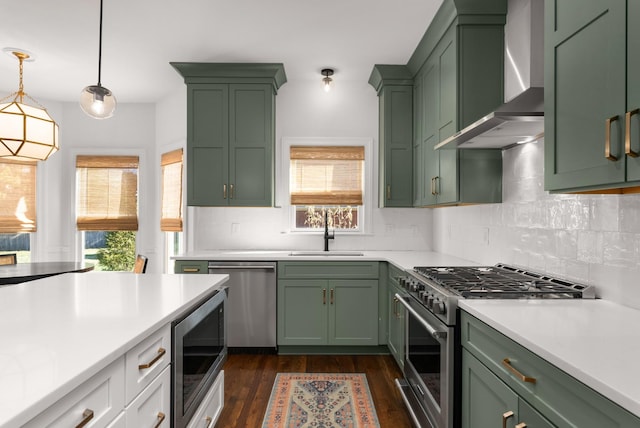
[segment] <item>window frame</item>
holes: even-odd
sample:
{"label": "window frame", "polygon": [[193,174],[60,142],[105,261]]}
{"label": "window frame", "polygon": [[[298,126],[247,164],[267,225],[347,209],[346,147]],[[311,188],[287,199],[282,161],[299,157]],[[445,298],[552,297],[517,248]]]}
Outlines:
{"label": "window frame", "polygon": [[341,138],[333,137],[322,138],[318,137],[309,138],[297,137],[282,137],[280,158],[281,164],[281,172],[276,200],[278,206],[286,210],[287,214],[284,229],[287,233],[321,235],[324,230],[314,230],[295,227],[295,207],[290,202],[290,146],[363,146],[365,151],[364,172],[363,205],[359,206],[358,221],[359,225],[358,229],[352,230],[338,229],[335,233],[349,235],[358,234],[356,235],[370,234],[372,229],[373,197],[375,191],[374,187],[373,168],[375,161],[373,147],[373,139],[365,137],[345,137]]}

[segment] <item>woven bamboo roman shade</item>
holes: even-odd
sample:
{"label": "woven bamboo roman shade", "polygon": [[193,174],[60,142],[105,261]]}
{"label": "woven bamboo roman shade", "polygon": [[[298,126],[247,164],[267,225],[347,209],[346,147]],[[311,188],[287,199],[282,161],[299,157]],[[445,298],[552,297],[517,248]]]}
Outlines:
{"label": "woven bamboo roman shade", "polygon": [[183,164],[183,149],[178,149],[161,155],[162,183],[162,198],[161,231],[177,232],[183,230],[182,207],[182,186]]}
{"label": "woven bamboo roman shade", "polygon": [[290,183],[291,205],[363,205],[363,180],[364,146],[290,146]]}
{"label": "woven bamboo roman shade", "polygon": [[7,160],[0,160],[0,233],[11,233],[36,232],[36,162],[31,162]]}
{"label": "woven bamboo roman shade", "polygon": [[139,158],[135,156],[85,156],[79,155],[76,160],[77,182],[77,230],[94,231],[133,231],[138,230],[138,176]]}

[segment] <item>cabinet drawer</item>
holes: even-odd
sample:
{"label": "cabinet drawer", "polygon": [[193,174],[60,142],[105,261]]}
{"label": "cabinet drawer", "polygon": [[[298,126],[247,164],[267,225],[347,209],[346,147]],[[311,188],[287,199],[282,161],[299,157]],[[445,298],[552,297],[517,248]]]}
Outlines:
{"label": "cabinet drawer", "polygon": [[151,383],[154,379],[165,367],[169,365],[171,357],[171,327],[168,323],[165,327],[152,334],[126,353],[125,358],[126,403],[130,403],[141,391]]}
{"label": "cabinet drawer", "polygon": [[[640,419],[517,343],[462,310],[461,315],[461,342],[464,347],[520,396],[524,399],[546,418],[558,427],[640,427]],[[519,375],[508,369],[503,362],[506,358],[512,367],[523,375],[535,379],[535,382],[521,380]]]}
{"label": "cabinet drawer", "polygon": [[91,418],[88,426],[95,428],[105,427],[114,420],[125,406],[124,381],[125,374],[124,365],[124,358],[121,357],[64,397],[26,424],[23,428],[49,428],[58,427],[63,428],[74,427],[80,424],[83,420]]}
{"label": "cabinet drawer", "polygon": [[187,426],[187,428],[202,428],[200,427],[210,428],[214,427],[224,405],[224,371],[221,371],[214,383],[209,390],[195,414]]}
{"label": "cabinet drawer", "polygon": [[174,273],[204,274],[208,274],[208,261],[205,260],[201,261],[199,260],[195,261],[175,260]]}
{"label": "cabinet drawer", "polygon": [[379,269],[378,262],[365,262],[343,261],[330,262],[320,261],[303,261],[299,262],[282,262],[278,263],[278,278],[321,278],[325,279],[342,278],[347,279],[351,278],[358,279],[377,279],[379,274]]}
{"label": "cabinet drawer", "polygon": [[162,427],[167,428],[170,426],[171,416],[170,412],[171,398],[170,390],[171,378],[170,367],[165,367],[164,371],[157,377],[153,381],[146,389],[144,389],[126,409],[126,427],[151,427],[158,428]]}

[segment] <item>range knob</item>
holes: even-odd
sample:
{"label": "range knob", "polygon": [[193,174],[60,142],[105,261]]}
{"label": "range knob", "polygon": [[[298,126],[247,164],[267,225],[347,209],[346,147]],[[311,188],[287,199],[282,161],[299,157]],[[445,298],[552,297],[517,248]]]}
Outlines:
{"label": "range knob", "polygon": [[433,308],[433,304],[434,304],[435,297],[433,294],[429,293],[426,301],[427,307],[431,309]]}
{"label": "range knob", "polygon": [[444,302],[439,300],[436,300],[433,305],[432,309],[435,314],[439,314],[444,315],[446,312],[446,306]]}

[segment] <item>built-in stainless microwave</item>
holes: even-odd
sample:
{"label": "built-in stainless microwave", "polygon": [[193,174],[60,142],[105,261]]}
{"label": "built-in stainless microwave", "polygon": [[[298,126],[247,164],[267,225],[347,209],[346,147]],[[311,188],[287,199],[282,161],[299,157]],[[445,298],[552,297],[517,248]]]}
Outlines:
{"label": "built-in stainless microwave", "polygon": [[225,339],[225,305],[227,293],[226,289],[219,291],[187,315],[172,324],[172,400],[173,428],[185,428],[218,375],[227,356],[227,351]]}

